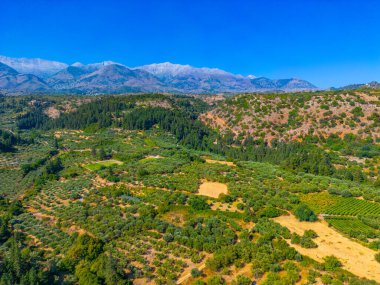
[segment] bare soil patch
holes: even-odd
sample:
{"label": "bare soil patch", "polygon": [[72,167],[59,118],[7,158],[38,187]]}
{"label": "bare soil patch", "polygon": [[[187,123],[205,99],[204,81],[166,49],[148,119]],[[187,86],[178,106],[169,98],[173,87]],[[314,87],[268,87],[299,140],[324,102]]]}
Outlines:
{"label": "bare soil patch", "polygon": [[301,236],[305,230],[313,229],[319,236],[313,240],[318,244],[317,248],[308,249],[292,244],[290,245],[302,254],[310,257],[322,263],[324,257],[331,255],[335,256],[343,263],[343,268],[360,277],[363,277],[374,280],[380,280],[380,265],[374,258],[376,251],[370,249],[343,236],[328,226],[327,222],[323,221],[311,223],[309,222],[300,222],[292,215],[288,216],[282,216],[274,219],[275,221],[288,228],[291,232],[295,232]]}
{"label": "bare soil patch", "polygon": [[199,195],[207,196],[213,198],[218,198],[220,194],[226,194],[228,193],[228,189],[226,184],[221,183],[217,182],[210,182],[204,181],[200,186],[198,192]]}
{"label": "bare soil patch", "polygon": [[60,115],[60,111],[54,107],[49,107],[43,112],[49,117],[55,119],[59,117]]}

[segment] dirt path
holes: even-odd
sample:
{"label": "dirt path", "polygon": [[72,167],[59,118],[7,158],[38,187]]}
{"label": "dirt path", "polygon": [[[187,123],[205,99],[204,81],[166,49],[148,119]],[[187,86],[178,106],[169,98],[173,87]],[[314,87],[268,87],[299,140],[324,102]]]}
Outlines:
{"label": "dirt path", "polygon": [[288,228],[292,232],[302,235],[305,230],[313,229],[319,236],[314,240],[318,245],[318,247],[310,249],[303,248],[298,245],[291,244],[297,251],[318,261],[321,262],[325,256],[334,255],[342,262],[343,268],[360,277],[363,277],[374,280],[380,280],[380,264],[374,258],[376,251],[370,249],[343,236],[328,226],[327,222],[323,221],[311,223],[309,222],[300,222],[292,215],[288,216],[282,216],[274,219],[275,221]]}
{"label": "dirt path", "polygon": [[[191,269],[190,272],[185,274],[185,275],[178,279],[176,284],[181,284],[187,280],[187,279],[191,277]],[[203,262],[197,267],[200,271],[204,269],[206,266],[206,261]]]}

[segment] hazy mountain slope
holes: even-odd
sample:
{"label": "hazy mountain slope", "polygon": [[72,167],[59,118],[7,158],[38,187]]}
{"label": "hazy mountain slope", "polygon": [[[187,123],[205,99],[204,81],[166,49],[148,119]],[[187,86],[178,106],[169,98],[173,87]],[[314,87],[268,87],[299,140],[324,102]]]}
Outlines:
{"label": "hazy mountain slope", "polygon": [[277,88],[283,90],[287,91],[292,90],[311,90],[316,89],[318,88],[309,82],[301,79],[294,78],[290,78],[292,79],[286,79],[274,80],[274,82]]}
{"label": "hazy mountain slope", "polygon": [[259,77],[251,80],[252,85],[258,90],[269,90],[267,91],[273,90],[292,91],[312,90],[317,89],[317,87],[307,81],[295,78],[287,79],[272,80],[264,77]]}
{"label": "hazy mountain slope", "polygon": [[31,74],[22,74],[18,72],[14,69],[0,62],[0,90],[5,90],[10,91],[8,90],[21,91],[39,91],[48,90],[49,87],[43,80],[36,76]]}
{"label": "hazy mountain slope", "polygon": [[128,92],[157,91],[165,88],[159,80],[149,73],[141,70],[134,70],[118,64],[109,64],[107,65],[103,65],[93,68],[95,66],[89,66],[81,67],[71,66],[55,75],[48,80],[49,84],[54,88],[60,90],[79,90],[83,92],[102,92],[107,93]]}
{"label": "hazy mountain slope", "polygon": [[147,65],[136,68],[138,69],[142,69],[153,74],[175,89],[177,91],[181,92],[185,91],[188,93],[207,93],[230,92],[248,92],[274,90],[309,90],[316,89],[315,86],[306,81],[294,79],[271,80],[271,79],[261,77],[257,78],[251,75],[246,77],[234,74],[215,68],[198,68],[187,65],[182,65],[166,62],[164,63]]}
{"label": "hazy mountain slope", "polygon": [[364,137],[380,138],[380,92],[375,90],[363,92],[326,92],[297,94],[269,95],[249,94],[236,96],[220,103],[217,107],[201,116],[201,120],[207,124],[225,133],[230,132],[237,138],[243,139],[249,136],[269,142],[273,139],[289,141],[302,139],[308,134],[326,137],[333,133],[341,137],[349,133]]}
{"label": "hazy mountain slope", "polygon": [[20,73],[28,74],[32,74],[41,77],[46,78],[67,67],[68,65],[64,63],[37,58],[13,58],[4,56],[0,56],[0,62],[5,64],[13,68]]}

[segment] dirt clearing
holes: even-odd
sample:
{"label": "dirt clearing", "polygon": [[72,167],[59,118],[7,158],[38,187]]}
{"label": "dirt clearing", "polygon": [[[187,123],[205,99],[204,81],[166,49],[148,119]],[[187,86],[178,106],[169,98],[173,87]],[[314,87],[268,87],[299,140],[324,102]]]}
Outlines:
{"label": "dirt clearing", "polygon": [[198,191],[200,196],[201,195],[207,196],[213,198],[218,198],[220,194],[226,194],[228,193],[228,189],[226,184],[221,183],[217,182],[208,182],[206,181],[201,184]]}
{"label": "dirt clearing", "polygon": [[328,224],[324,221],[311,223],[309,222],[300,222],[292,215],[288,216],[282,216],[274,219],[275,221],[288,228],[291,232],[295,232],[300,235],[303,235],[304,231],[311,229],[315,231],[319,236],[313,240],[318,244],[317,248],[308,249],[292,244],[290,245],[302,254],[310,257],[322,263],[324,256],[334,255],[342,262],[343,268],[360,277],[363,277],[374,280],[380,280],[380,265],[374,258],[376,252],[343,236],[328,226]]}

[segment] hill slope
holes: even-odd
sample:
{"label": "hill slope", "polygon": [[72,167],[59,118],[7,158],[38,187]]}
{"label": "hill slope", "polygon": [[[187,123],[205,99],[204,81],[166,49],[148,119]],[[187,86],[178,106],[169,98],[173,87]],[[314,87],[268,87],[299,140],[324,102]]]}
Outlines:
{"label": "hill slope", "polygon": [[0,62],[0,90],[6,90],[15,92],[20,91],[24,91],[28,92],[40,90],[40,91],[49,89],[49,86],[40,78],[34,75],[30,74],[22,74],[18,72],[14,69]]}
{"label": "hill slope", "polygon": [[213,128],[218,129],[223,133],[232,132],[234,136],[243,139],[248,136],[266,141],[270,141],[274,139],[286,141],[303,139],[306,135],[313,135],[325,137],[335,134],[343,138],[345,134],[354,134],[363,138],[368,137],[375,139],[380,138],[379,112],[380,92],[375,90],[351,92],[344,91],[338,92],[327,92],[296,94],[273,95],[253,94],[239,95],[222,102],[214,109],[202,115],[201,120]]}

